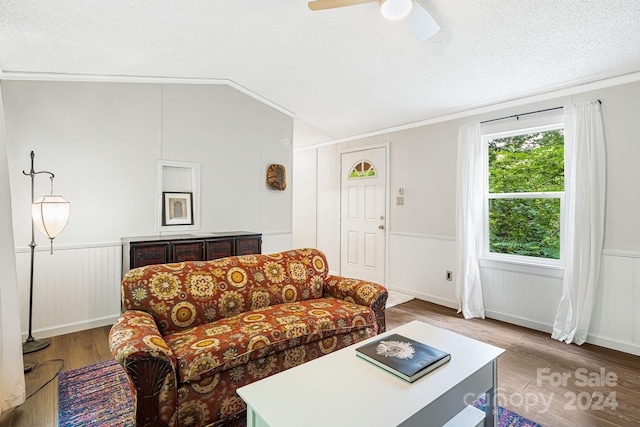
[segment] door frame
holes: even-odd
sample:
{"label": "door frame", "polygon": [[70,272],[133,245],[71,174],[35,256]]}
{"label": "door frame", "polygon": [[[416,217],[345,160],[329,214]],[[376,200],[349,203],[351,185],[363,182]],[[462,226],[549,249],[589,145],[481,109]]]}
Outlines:
{"label": "door frame", "polygon": [[342,274],[342,240],[344,236],[342,234],[342,216],[343,208],[342,203],[343,197],[343,187],[342,182],[343,172],[342,158],[343,154],[351,153],[360,151],[365,152],[374,149],[385,148],[385,180],[384,184],[385,188],[385,220],[384,273],[384,283],[379,284],[388,288],[387,284],[389,280],[389,244],[390,230],[389,231],[390,218],[390,142],[384,142],[356,147],[352,147],[339,150],[339,162],[340,166],[339,171],[339,224],[339,251],[338,249],[339,256],[340,274]]}

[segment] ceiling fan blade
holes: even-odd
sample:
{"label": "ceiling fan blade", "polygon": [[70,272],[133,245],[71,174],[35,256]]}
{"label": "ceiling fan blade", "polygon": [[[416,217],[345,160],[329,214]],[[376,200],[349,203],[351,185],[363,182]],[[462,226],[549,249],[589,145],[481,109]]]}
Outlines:
{"label": "ceiling fan blade", "polygon": [[440,27],[434,19],[418,2],[414,0],[412,10],[406,19],[409,26],[416,35],[423,40],[426,40],[436,34],[440,29]]}
{"label": "ceiling fan blade", "polygon": [[376,0],[316,0],[308,2],[308,6],[312,11],[321,10],[349,6],[371,2]]}

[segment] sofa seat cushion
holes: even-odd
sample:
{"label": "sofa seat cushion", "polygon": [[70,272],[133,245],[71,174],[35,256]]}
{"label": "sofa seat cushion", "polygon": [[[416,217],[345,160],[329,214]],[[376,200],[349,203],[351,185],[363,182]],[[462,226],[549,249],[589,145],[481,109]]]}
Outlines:
{"label": "sofa seat cushion", "polygon": [[[255,360],[251,360],[247,363],[215,374],[198,381],[179,384],[178,389],[178,395],[182,401],[188,401],[189,405],[184,405],[179,409],[177,426],[195,425],[203,425],[207,419],[222,419],[238,413],[247,408],[244,401],[236,394],[236,390],[241,387],[323,356],[374,336],[374,332],[370,328],[365,328],[301,345]],[[166,396],[161,392],[161,399]],[[303,420],[299,425],[305,425]]]}
{"label": "sofa seat cushion", "polygon": [[377,325],[374,313],[370,307],[358,305],[351,302],[334,298],[321,299],[279,304],[254,310],[165,336],[164,339],[178,361],[179,382],[197,381],[229,369],[283,350],[341,334],[366,328],[377,334]]}

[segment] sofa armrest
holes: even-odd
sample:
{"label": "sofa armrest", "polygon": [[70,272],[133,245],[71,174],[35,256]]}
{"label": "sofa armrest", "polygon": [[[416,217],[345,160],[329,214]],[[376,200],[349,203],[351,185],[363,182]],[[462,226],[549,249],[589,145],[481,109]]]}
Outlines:
{"label": "sofa armrest", "polygon": [[134,401],[136,426],[162,426],[169,425],[176,412],[176,359],[171,350],[164,341],[152,316],[146,312],[134,310],[126,310],[110,330],[109,337],[109,343],[110,349],[115,359],[124,369],[131,385]]}
{"label": "sofa armrest", "polygon": [[378,284],[362,280],[331,275],[325,280],[324,289],[324,296],[337,298],[354,302],[354,303],[371,307],[374,312],[378,326],[378,334],[386,331],[385,309],[388,296],[388,292],[386,288]]}

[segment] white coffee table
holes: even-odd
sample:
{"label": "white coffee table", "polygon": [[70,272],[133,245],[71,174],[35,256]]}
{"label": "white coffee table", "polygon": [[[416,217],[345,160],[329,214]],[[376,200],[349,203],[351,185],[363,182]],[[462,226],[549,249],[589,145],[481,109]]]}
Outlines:
{"label": "white coffee table", "polygon": [[[247,404],[247,427],[341,427],[450,426],[457,425],[474,426],[483,424],[489,427],[497,426],[497,411],[494,405],[497,380],[497,359],[505,350],[420,321],[414,321],[384,334],[397,333],[452,353],[451,361],[413,383],[408,383],[355,355],[355,348],[363,343],[343,349],[238,389],[237,392]],[[487,415],[469,404],[486,392]]]}

